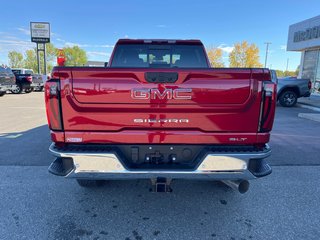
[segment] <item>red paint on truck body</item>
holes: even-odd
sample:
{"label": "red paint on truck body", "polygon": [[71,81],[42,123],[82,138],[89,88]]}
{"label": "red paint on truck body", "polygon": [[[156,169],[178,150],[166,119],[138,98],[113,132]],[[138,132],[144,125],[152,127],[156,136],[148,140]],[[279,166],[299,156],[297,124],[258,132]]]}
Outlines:
{"label": "red paint on truck body", "polygon": [[[177,69],[126,68],[62,67],[54,67],[52,78],[59,79],[64,138],[60,132],[52,132],[52,140],[56,142],[79,143],[154,144],[213,144],[236,145],[260,145],[268,142],[273,122],[275,107],[274,101],[271,105],[267,128],[264,132],[259,131],[259,125],[263,95],[263,81],[270,81],[270,73],[268,69]],[[157,89],[161,94],[167,89],[191,89],[191,99],[134,99],[131,95],[132,89]],[[145,72],[178,72],[178,80],[174,83],[150,83],[145,80]]]}

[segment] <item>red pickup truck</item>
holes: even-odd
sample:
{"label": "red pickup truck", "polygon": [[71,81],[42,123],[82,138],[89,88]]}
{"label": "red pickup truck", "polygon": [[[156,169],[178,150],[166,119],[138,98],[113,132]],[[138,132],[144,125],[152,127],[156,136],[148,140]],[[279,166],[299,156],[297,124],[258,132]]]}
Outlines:
{"label": "red pickup truck", "polygon": [[270,71],[266,69],[251,68],[241,69],[225,68],[217,69],[211,68],[203,44],[198,40],[142,40],[120,39],[114,49],[107,67],[54,67],[51,79],[45,83],[45,98],[48,122],[53,143],[49,150],[57,157],[48,169],[51,173],[76,179],[81,186],[98,186],[110,179],[126,179],[147,178],[152,180],[155,191],[169,191],[169,184],[172,179],[186,178],[191,179],[219,180],[243,193],[247,191],[249,186],[248,180],[265,176],[271,173],[271,169],[264,159],[272,152],[267,144],[269,140],[274,118],[276,98],[276,86],[271,80]]}

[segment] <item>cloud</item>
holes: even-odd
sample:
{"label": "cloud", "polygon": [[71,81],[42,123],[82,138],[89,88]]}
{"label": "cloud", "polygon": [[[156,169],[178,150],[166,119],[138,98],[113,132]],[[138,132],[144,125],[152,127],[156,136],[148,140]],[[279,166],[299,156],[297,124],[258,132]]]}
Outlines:
{"label": "cloud", "polygon": [[105,44],[107,45],[93,45],[93,47],[107,48],[114,48],[114,45],[109,45]]}
{"label": "cloud", "polygon": [[50,31],[51,38],[52,37],[54,37],[52,36],[57,37],[61,35],[54,32]]}
{"label": "cloud", "polygon": [[26,41],[18,39],[13,39],[13,37],[9,36],[7,36],[7,38],[0,37],[3,39],[0,39],[0,64],[5,63],[3,64],[8,64],[8,53],[11,51],[15,51],[19,52],[23,54],[26,52],[24,51],[30,50],[35,48],[35,44],[29,41]]}
{"label": "cloud", "polygon": [[230,53],[231,53],[234,48],[233,46],[228,46],[225,44],[221,44],[217,47],[220,49],[224,52],[229,54]]}
{"label": "cloud", "polygon": [[30,29],[22,28],[24,27],[20,27],[15,29],[19,30],[21,33],[22,33],[26,35],[30,35]]}
{"label": "cloud", "polygon": [[287,45],[281,45],[280,48],[282,50],[286,50],[287,49]]}
{"label": "cloud", "polygon": [[55,40],[62,42],[64,42],[65,46],[69,47],[78,46],[82,48],[114,48],[114,45],[102,44],[103,45],[93,44],[95,45],[89,44],[84,44],[73,42],[68,42],[62,39],[58,38]]}
{"label": "cloud", "polygon": [[72,42],[65,42],[65,45],[69,47],[75,47],[73,46],[83,47],[87,47],[91,46],[87,44],[83,44]]}
{"label": "cloud", "polygon": [[1,39],[0,42],[0,48],[6,50],[6,52],[12,51],[13,50],[21,52],[23,52],[26,50],[33,49],[35,46],[35,44],[29,41],[20,40],[18,39],[9,39],[5,40]]}
{"label": "cloud", "polygon": [[66,42],[66,41],[60,38],[56,38],[57,41],[62,42]]}
{"label": "cloud", "polygon": [[155,26],[158,28],[166,28],[167,26],[163,24],[159,24]]}
{"label": "cloud", "polygon": [[5,36],[0,36],[4,39],[16,40],[20,40],[18,37],[10,35],[3,35]]}

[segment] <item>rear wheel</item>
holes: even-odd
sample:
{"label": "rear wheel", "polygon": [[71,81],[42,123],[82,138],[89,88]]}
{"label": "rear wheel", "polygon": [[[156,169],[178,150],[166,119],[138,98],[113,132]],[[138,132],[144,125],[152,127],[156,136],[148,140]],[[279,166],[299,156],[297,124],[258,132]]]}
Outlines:
{"label": "rear wheel", "polygon": [[90,188],[100,187],[104,185],[106,181],[104,180],[96,180],[80,179],[76,179],[78,183],[81,187]]}
{"label": "rear wheel", "polygon": [[293,91],[289,90],[284,91],[280,96],[279,99],[279,103],[284,107],[293,107],[297,102],[297,98],[298,98],[297,94]]}
{"label": "rear wheel", "polygon": [[15,94],[20,94],[22,92],[22,88],[21,84],[16,84],[16,88],[10,91]]}
{"label": "rear wheel", "polygon": [[4,96],[6,92],[4,91],[2,92],[0,92],[0,97]]}
{"label": "rear wheel", "polygon": [[31,93],[33,90],[34,89],[30,87],[25,89],[25,93]]}

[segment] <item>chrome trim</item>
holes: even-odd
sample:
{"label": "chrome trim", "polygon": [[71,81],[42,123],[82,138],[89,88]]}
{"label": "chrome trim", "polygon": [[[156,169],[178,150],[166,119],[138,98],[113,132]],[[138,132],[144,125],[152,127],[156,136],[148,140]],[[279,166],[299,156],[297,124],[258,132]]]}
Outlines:
{"label": "chrome trim", "polygon": [[269,145],[266,147],[266,151],[262,152],[242,153],[208,153],[204,159],[195,170],[185,170],[181,171],[177,170],[130,170],[125,167],[115,153],[102,153],[80,152],[62,152],[56,150],[53,142],[49,149],[52,154],[58,157],[72,157],[74,164],[74,169],[65,177],[84,178],[107,179],[119,179],[142,178],[167,177],[168,178],[198,178],[222,180],[246,179],[247,180],[256,178],[248,169],[248,164],[250,159],[262,159],[270,156],[271,152]]}
{"label": "chrome trim", "polygon": [[6,91],[10,90],[8,91],[14,90],[18,87],[14,84],[15,85],[1,85],[0,83],[0,90],[2,91]]}
{"label": "chrome trim", "polygon": [[44,83],[31,83],[30,86],[33,87],[43,87],[44,85]]}

